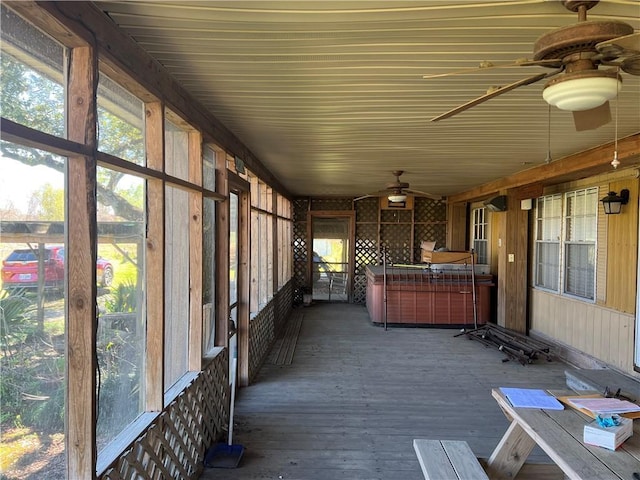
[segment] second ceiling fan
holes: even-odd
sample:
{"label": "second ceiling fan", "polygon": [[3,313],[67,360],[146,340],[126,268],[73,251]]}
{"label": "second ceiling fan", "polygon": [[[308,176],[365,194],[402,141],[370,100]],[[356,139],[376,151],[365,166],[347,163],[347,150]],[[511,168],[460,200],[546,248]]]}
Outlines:
{"label": "second ceiling fan", "polygon": [[435,200],[441,200],[442,197],[417,190],[411,189],[409,183],[400,181],[400,176],[405,172],[401,170],[397,171],[393,171],[392,173],[396,178],[394,182],[386,185],[385,189],[379,191],[373,194],[370,194],[355,198],[354,201],[357,201],[366,198],[378,196],[379,197],[387,197],[390,202],[394,203],[398,203],[406,201],[408,193],[416,196],[428,198]]}
{"label": "second ceiling fan", "polygon": [[[543,91],[543,97],[550,105],[573,112],[576,131],[598,128],[611,120],[609,101],[617,96],[622,84],[619,70],[632,75],[640,75],[640,33],[634,33],[633,27],[623,22],[615,21],[587,21],[587,11],[597,4],[599,0],[562,0],[563,5],[570,11],[578,13],[578,23],[556,29],[543,35],[535,42],[533,60],[523,60],[507,65],[497,66],[487,62],[477,68],[435,75],[427,75],[422,78],[433,78],[460,74],[494,67],[537,66],[553,68],[551,72],[540,73],[491,90],[485,94],[435,117],[430,121],[438,121],[455,115],[519,87],[537,82],[544,79],[549,79]],[[599,69],[599,66],[611,66],[613,69]]]}

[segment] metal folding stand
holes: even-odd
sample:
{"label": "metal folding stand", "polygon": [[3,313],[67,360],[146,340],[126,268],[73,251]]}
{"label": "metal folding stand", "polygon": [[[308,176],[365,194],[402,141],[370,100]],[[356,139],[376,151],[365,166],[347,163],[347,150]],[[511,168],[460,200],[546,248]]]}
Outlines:
{"label": "metal folding stand", "polygon": [[477,299],[476,295],[475,272],[475,266],[474,249],[471,249],[471,270],[472,296],[473,312],[474,328],[478,329],[477,314]]}
{"label": "metal folding stand", "polygon": [[383,268],[383,292],[384,314],[384,326],[385,332],[387,329],[387,278],[386,267],[387,259],[385,250],[383,248],[382,252]]}

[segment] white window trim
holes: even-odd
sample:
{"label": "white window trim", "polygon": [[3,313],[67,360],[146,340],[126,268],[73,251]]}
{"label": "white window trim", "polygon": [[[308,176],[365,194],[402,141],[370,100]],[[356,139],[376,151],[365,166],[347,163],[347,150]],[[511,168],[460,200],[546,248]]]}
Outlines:
{"label": "white window trim", "polygon": [[[586,187],[561,193],[562,211],[560,230],[560,238],[558,242],[559,269],[556,289],[552,289],[547,287],[536,284],[536,279],[537,255],[538,251],[537,247],[538,243],[550,243],[550,240],[545,240],[537,241],[537,235],[539,226],[538,222],[537,211],[538,206],[536,206],[536,212],[534,232],[534,254],[531,283],[533,288],[569,298],[589,303],[596,303],[597,297],[597,257],[598,247],[597,236],[598,218],[599,211],[596,207],[595,225],[596,229],[596,234],[593,243],[595,253],[593,275],[593,298],[585,297],[566,291],[566,285],[565,281],[566,275],[566,246],[570,244],[580,244],[581,242],[571,241],[567,240],[567,231],[566,227],[567,213],[567,199],[568,195],[581,191],[595,190],[598,198],[598,187]],[[541,197],[552,197],[554,194]]]}

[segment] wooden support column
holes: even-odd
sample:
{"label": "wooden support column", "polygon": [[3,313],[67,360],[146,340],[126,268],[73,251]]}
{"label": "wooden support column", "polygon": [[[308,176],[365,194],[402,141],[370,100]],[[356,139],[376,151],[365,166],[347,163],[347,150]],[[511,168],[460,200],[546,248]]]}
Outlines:
{"label": "wooden support column", "polygon": [[[146,302],[147,315],[146,362],[145,374],[146,382],[145,402],[147,411],[161,411],[163,407],[164,381],[164,371],[162,359],[164,358],[164,281],[158,281],[164,278],[164,182],[159,179],[147,179],[147,218],[145,262]],[[164,161],[164,106],[159,102],[145,104],[146,157],[148,166],[159,171],[163,171]]]}
{"label": "wooden support column", "polygon": [[447,217],[448,221],[447,236],[447,247],[453,251],[463,251],[467,250],[469,221],[467,215],[467,202],[462,202],[460,203],[451,203],[447,205]]}
{"label": "wooden support column", "polygon": [[507,191],[507,212],[493,213],[501,217],[498,221],[498,282],[497,301],[498,305],[497,318],[499,325],[521,333],[527,333],[529,270],[529,218],[530,210],[521,210],[521,200],[527,198],[536,198],[542,194],[542,185],[532,185],[517,189],[511,189]]}
{"label": "wooden support column", "polygon": [[250,223],[250,191],[242,190],[239,195],[239,213],[238,230],[239,251],[238,274],[238,356],[238,386],[249,386],[249,371],[250,309],[250,233],[249,229]]}
{"label": "wooden support column", "polygon": [[277,199],[277,194],[274,189],[270,189],[270,197],[268,200],[271,204],[272,215],[270,216],[272,235],[272,263],[273,267],[271,280],[272,284],[272,291],[274,296],[278,291],[280,272],[280,258],[282,254],[281,243],[281,237],[279,234],[278,225],[279,211]]}
{"label": "wooden support column", "polygon": [[216,306],[215,313],[216,317],[215,340],[215,346],[229,347],[229,331],[229,208],[228,171],[226,167],[227,157],[223,150],[215,148],[216,172],[216,191],[223,195],[226,199],[218,204],[216,211],[216,249],[215,254],[216,276],[215,280],[216,284]]}
{"label": "wooden support column", "polygon": [[[198,192],[190,192],[189,196],[190,220],[189,237],[190,265],[189,272],[190,278],[189,327],[189,371],[200,371],[202,366],[203,346],[202,338],[203,332],[203,229],[203,201],[202,194]],[[188,137],[189,167],[189,180],[198,185],[202,185],[202,139],[200,133],[196,131],[190,131]]]}
{"label": "wooden support column", "polygon": [[97,228],[96,213],[97,206],[96,187],[96,175],[97,165],[95,153],[97,148],[96,129],[97,57],[92,47],[79,47],[71,50],[69,61],[68,98],[68,139],[89,146],[93,152],[92,156],[69,156],[65,188],[67,192],[66,224],[74,228],[66,228],[67,294],[67,338],[66,344],[67,374],[66,418],[67,478],[94,479],[97,455],[94,441],[96,432],[97,404],[96,395],[96,357],[95,352],[97,325],[96,293]]}

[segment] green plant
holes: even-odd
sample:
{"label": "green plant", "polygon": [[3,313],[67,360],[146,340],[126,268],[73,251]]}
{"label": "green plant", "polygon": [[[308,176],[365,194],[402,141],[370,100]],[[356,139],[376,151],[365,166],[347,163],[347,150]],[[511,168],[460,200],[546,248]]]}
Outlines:
{"label": "green plant", "polygon": [[29,333],[32,333],[32,329],[28,321],[34,311],[35,307],[31,301],[22,296],[11,295],[3,289],[0,293],[0,344],[6,357],[11,354],[11,348],[20,344],[25,341]]}
{"label": "green plant", "polygon": [[136,311],[138,295],[136,284],[129,280],[117,285],[116,286],[105,302],[105,309],[107,313],[131,313]]}

